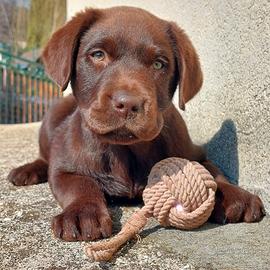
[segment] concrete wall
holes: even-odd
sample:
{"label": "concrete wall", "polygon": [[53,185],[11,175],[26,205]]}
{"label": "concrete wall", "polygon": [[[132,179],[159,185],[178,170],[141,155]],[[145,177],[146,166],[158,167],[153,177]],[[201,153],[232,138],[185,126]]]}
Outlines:
{"label": "concrete wall", "polygon": [[187,122],[191,134],[195,142],[205,144],[209,157],[235,182],[261,195],[269,212],[270,209],[270,96],[270,56],[269,52],[270,44],[270,2],[266,0],[241,0],[237,1],[231,0],[226,1],[214,0],[206,1],[174,0],[169,1],[163,0],[133,0],[119,1],[115,0],[97,1],[86,0],[76,1],[68,0],[68,17],[86,6],[98,7],[103,8],[118,5],[129,5],[144,8],[165,19],[176,21],[189,35],[199,53],[204,73],[204,84],[200,93],[187,105],[186,110],[183,114]]}

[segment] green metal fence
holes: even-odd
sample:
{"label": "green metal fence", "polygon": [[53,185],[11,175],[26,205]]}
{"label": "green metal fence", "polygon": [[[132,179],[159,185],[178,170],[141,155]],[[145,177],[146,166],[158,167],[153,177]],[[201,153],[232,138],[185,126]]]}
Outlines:
{"label": "green metal fence", "polygon": [[44,114],[52,103],[61,96],[61,92],[57,85],[55,84],[45,75],[43,67],[41,64],[16,56],[12,55],[8,52],[0,49],[0,124],[19,123],[29,123],[41,120]]}

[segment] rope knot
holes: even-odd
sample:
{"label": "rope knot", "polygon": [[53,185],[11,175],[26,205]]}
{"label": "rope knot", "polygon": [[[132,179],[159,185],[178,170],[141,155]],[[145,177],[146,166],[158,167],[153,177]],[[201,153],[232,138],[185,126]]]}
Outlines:
{"label": "rope knot", "polygon": [[207,221],[213,209],[215,201],[215,193],[217,186],[213,178],[207,170],[203,166],[196,162],[191,162],[187,160],[178,158],[168,158],[157,163],[151,170],[148,180],[148,184],[143,193],[143,198],[145,205],[149,207],[149,212],[164,226],[171,226],[182,229],[191,229],[199,227]]}

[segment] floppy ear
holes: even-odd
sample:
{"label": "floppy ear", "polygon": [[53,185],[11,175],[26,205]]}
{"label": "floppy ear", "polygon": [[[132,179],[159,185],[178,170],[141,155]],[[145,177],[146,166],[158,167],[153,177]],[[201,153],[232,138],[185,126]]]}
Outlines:
{"label": "floppy ear", "polygon": [[72,71],[73,71],[76,60],[79,45],[79,41],[84,32],[96,21],[99,15],[99,11],[94,9],[86,9],[85,11],[78,13],[68,22],[64,26],[54,33],[45,48],[42,55],[43,62],[44,62],[46,71],[51,78],[60,86],[62,90],[65,90],[70,80]]}
{"label": "floppy ear", "polygon": [[170,36],[173,41],[173,45],[177,61],[178,68],[179,72],[179,106],[183,111],[185,108],[185,104],[197,94],[201,87],[203,81],[203,77],[198,56],[190,40],[183,30],[178,27],[175,23],[171,22],[170,25]]}

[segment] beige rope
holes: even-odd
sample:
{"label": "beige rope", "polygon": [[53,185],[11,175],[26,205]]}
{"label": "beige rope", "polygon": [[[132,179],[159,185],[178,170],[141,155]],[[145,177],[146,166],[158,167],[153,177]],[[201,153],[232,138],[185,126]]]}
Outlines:
{"label": "beige rope", "polygon": [[187,160],[178,158],[168,158],[157,163],[152,169],[148,178],[148,184],[143,193],[144,207],[134,213],[127,221],[120,232],[111,239],[99,242],[94,242],[86,245],[85,250],[86,254],[94,261],[107,261],[111,260],[116,251],[125,243],[136,235],[146,224],[149,217],[153,217],[157,219],[162,226],[170,226],[182,229],[191,229],[199,227],[207,221],[214,207],[215,199],[216,184],[212,176],[203,166],[196,162],[191,162]]}

